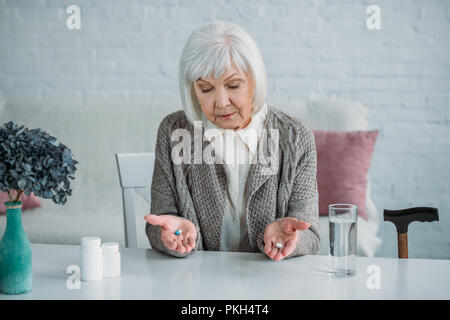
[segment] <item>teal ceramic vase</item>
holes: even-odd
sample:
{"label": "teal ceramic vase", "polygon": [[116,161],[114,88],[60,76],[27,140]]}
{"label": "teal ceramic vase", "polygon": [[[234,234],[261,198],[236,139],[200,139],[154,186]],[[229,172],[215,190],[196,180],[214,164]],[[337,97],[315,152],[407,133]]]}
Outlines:
{"label": "teal ceramic vase", "polygon": [[23,294],[31,291],[32,287],[32,256],[30,243],[26,234],[23,228],[21,220],[22,202],[5,202],[6,212],[7,216],[5,232],[0,243],[0,292],[4,294]]}

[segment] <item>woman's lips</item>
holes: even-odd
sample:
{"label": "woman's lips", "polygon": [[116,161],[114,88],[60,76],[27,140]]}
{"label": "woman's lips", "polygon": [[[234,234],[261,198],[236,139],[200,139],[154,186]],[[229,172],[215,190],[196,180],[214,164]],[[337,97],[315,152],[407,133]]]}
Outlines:
{"label": "woman's lips", "polygon": [[219,117],[223,119],[228,119],[232,117],[233,116],[235,112],[225,115]]}

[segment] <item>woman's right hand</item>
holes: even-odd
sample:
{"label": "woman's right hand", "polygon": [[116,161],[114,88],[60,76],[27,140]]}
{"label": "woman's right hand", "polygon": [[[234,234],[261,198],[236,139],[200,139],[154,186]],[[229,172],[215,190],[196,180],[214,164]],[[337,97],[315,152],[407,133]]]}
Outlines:
{"label": "woman's right hand", "polygon": [[[143,218],[150,224],[162,227],[161,228],[161,239],[165,246],[171,250],[175,250],[181,253],[189,252],[195,248],[195,242],[197,235],[197,231],[194,224],[187,219],[170,215],[159,215],[149,214]],[[179,235],[174,234],[178,230],[182,230]]]}

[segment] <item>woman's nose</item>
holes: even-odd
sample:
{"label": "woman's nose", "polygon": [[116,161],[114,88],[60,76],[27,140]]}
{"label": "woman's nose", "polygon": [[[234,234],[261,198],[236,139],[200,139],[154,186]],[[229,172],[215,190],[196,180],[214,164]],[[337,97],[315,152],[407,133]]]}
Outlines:
{"label": "woman's nose", "polygon": [[226,91],[224,90],[216,90],[215,102],[215,106],[220,108],[224,108],[230,105],[230,100],[228,95]]}

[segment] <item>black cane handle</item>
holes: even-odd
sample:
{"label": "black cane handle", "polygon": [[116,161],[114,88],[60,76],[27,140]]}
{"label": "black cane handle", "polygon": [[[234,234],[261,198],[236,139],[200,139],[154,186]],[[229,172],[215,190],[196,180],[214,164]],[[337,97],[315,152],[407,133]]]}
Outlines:
{"label": "black cane handle", "polygon": [[439,221],[438,209],[433,207],[414,207],[412,208],[403,209],[397,210],[392,210],[384,209],[384,221],[391,221],[396,227],[398,233],[407,233],[408,226],[410,222],[417,221],[426,222]]}

